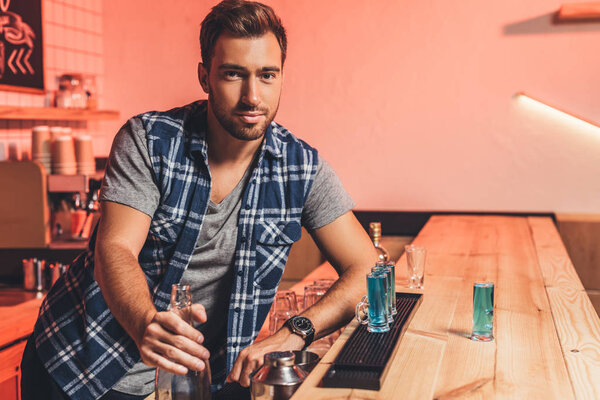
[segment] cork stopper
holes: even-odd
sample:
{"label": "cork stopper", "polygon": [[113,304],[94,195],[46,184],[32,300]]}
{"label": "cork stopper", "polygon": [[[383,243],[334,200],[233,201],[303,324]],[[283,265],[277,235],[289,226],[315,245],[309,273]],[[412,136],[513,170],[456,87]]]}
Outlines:
{"label": "cork stopper", "polygon": [[369,231],[371,238],[375,239],[376,238],[380,238],[381,236],[381,223],[379,222],[371,222],[369,225]]}

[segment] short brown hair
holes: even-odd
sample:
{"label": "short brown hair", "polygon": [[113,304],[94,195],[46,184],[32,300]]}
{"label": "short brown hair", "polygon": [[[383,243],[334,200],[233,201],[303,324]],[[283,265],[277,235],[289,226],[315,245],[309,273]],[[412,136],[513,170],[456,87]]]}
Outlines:
{"label": "short brown hair", "polygon": [[200,41],[202,59],[206,70],[210,69],[211,60],[214,54],[214,47],[220,35],[225,32],[235,37],[253,38],[261,36],[270,31],[275,35],[281,49],[282,67],[285,60],[287,44],[286,32],[279,18],[271,7],[257,2],[241,0],[224,0],[212,8],[201,24]]}

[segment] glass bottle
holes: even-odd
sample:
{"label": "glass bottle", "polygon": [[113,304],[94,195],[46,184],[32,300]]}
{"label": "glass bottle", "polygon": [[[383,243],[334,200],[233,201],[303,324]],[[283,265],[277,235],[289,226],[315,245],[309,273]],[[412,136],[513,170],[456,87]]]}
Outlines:
{"label": "glass bottle", "polygon": [[[199,371],[188,370],[186,375],[178,375],[156,368],[155,390],[156,400],[210,400],[211,396],[211,375],[209,363],[205,362],[205,370]],[[192,323],[192,315],[191,311],[192,301],[190,286],[177,284],[172,286],[170,309],[178,313],[180,317],[191,325]]]}
{"label": "glass bottle", "polygon": [[385,262],[389,261],[389,255],[386,249],[382,246],[380,242],[381,238],[381,222],[371,222],[369,226],[369,233],[378,255],[377,261],[381,261]]}

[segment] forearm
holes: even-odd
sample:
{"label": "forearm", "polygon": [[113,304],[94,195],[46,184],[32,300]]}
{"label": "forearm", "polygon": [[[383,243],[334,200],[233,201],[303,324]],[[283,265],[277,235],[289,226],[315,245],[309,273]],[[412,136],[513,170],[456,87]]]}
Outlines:
{"label": "forearm", "polygon": [[377,258],[377,253],[369,237],[354,216],[352,212],[348,212],[331,223],[312,233],[314,239],[323,253],[338,273],[340,277],[322,299],[306,310],[303,314],[312,321],[315,328],[316,337],[322,337],[337,329],[351,320],[354,314],[355,306],[366,292],[366,275],[374,265]]}
{"label": "forearm", "polygon": [[111,312],[131,337],[139,343],[145,329],[148,325],[156,312],[156,308],[152,302],[145,276],[136,258],[128,248],[117,243],[107,243],[97,242],[95,265],[95,276],[103,296]]}
{"label": "forearm", "polygon": [[365,276],[373,265],[367,262],[363,262],[347,269],[342,275],[320,300],[301,314],[310,319],[315,328],[315,339],[325,336],[345,325],[353,318],[356,304],[360,301],[361,297],[365,294],[366,286]]}

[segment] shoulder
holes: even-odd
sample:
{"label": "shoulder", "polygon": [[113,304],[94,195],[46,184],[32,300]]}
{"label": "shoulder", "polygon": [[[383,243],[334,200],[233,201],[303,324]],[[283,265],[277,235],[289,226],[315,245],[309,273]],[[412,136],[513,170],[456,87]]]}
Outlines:
{"label": "shoulder", "polygon": [[312,161],[316,164],[318,157],[318,153],[317,149],[313,147],[303,140],[297,137],[285,127],[273,121],[270,126],[274,143],[282,152],[289,154],[290,151],[295,152],[299,152],[310,157]]}
{"label": "shoulder", "polygon": [[134,116],[131,120],[138,120],[148,135],[148,139],[170,137],[184,137],[191,128],[197,123],[198,119],[205,119],[206,101],[197,101],[192,103],[179,107],[164,111],[150,111]]}

